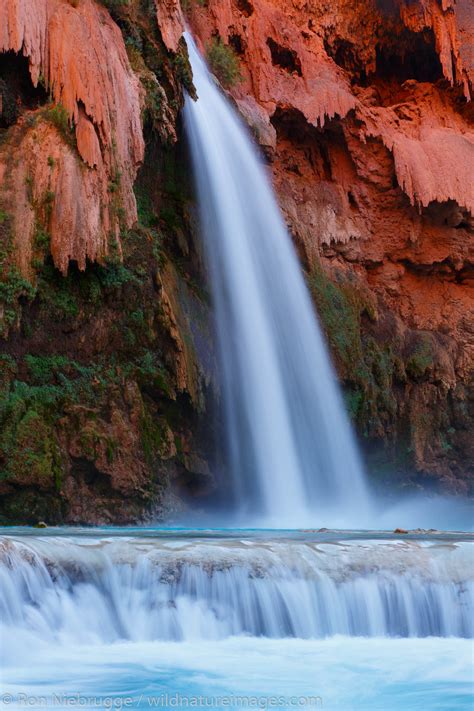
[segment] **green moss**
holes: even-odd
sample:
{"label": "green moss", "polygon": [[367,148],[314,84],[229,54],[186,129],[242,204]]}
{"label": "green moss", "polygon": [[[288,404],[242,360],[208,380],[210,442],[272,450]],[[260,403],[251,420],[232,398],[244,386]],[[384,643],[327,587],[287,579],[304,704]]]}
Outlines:
{"label": "green moss", "polygon": [[415,379],[419,379],[426,375],[427,371],[433,366],[433,353],[430,337],[426,335],[421,337],[415,344],[413,349],[406,361],[406,370],[409,375]]}
{"label": "green moss", "polygon": [[140,225],[145,228],[155,228],[158,224],[158,220],[150,197],[142,190],[136,186],[135,189],[135,194],[137,203],[138,217]]}
{"label": "green moss", "polygon": [[0,409],[0,447],[1,479],[21,479],[42,486],[60,488],[62,472],[61,456],[53,425],[56,409],[60,400],[58,389],[49,387],[32,387],[24,383],[16,382],[1,400]]}
{"label": "green moss", "polygon": [[211,70],[226,88],[230,88],[242,80],[239,58],[234,51],[229,45],[224,44],[221,38],[217,37],[212,39],[207,48],[206,53],[206,58]]}
{"label": "green moss", "polygon": [[10,265],[4,273],[0,275],[0,336],[5,335],[11,326],[16,322],[20,315],[21,311],[21,306],[19,302],[21,297],[31,301],[35,295],[35,289],[29,281],[23,277],[15,265]]}
{"label": "green moss", "polygon": [[382,435],[396,411],[396,401],[393,387],[399,370],[400,360],[394,352],[391,344],[377,341],[372,337],[363,335],[362,321],[364,317],[370,322],[377,319],[377,309],[369,294],[361,285],[344,275],[336,275],[335,281],[330,280],[319,264],[309,276],[309,283],[323,328],[326,334],[334,361],[343,380],[345,400],[349,414],[365,436]]}
{"label": "green moss", "polygon": [[7,354],[0,354],[0,398],[3,398],[9,389],[10,383],[17,374],[17,364],[14,358]]}
{"label": "green moss", "polygon": [[363,393],[359,390],[344,390],[344,397],[346,405],[347,410],[351,419],[356,420],[361,412],[363,405]]}
{"label": "green moss", "polygon": [[163,441],[163,431],[160,422],[155,418],[154,418],[146,409],[141,422],[141,440],[143,452],[146,460],[149,465],[153,464],[159,456]]}
{"label": "green moss", "polygon": [[24,359],[31,377],[32,382],[36,385],[44,385],[53,381],[58,374],[75,367],[75,364],[69,360],[65,355],[46,355],[38,356],[27,354]]}
{"label": "green moss", "polygon": [[184,39],[181,39],[178,50],[174,56],[172,62],[173,70],[175,75],[178,80],[188,92],[189,94],[193,95],[194,91],[192,69],[190,63],[186,45]]}
{"label": "green moss", "polygon": [[13,478],[26,475],[33,481],[52,480],[56,489],[60,489],[62,476],[61,457],[59,447],[56,441],[52,427],[47,423],[43,417],[30,408],[17,423],[14,429],[14,445],[7,454],[8,458],[8,471]]}
{"label": "green moss", "polygon": [[42,307],[46,311],[52,316],[61,320],[75,318],[78,314],[80,309],[78,300],[76,295],[70,287],[68,279],[63,277],[59,272],[52,264],[46,264],[39,277],[38,284],[38,292]]}
{"label": "green moss", "polygon": [[50,244],[50,236],[48,232],[41,227],[37,227],[34,236],[34,248],[41,252],[48,252]]}
{"label": "green moss", "polygon": [[346,375],[356,362],[359,366],[362,362],[361,321],[361,315],[366,305],[354,288],[346,282],[335,283],[330,280],[319,264],[309,276],[309,285],[317,305],[317,309],[332,350],[338,363],[343,369]]}
{"label": "green moss", "polygon": [[68,144],[75,148],[76,145],[75,133],[73,127],[69,120],[68,110],[60,103],[48,105],[41,113],[43,119],[51,123],[59,132]]}
{"label": "green moss", "polygon": [[118,191],[120,187],[121,179],[121,175],[120,171],[117,171],[112,177],[110,181],[108,186],[109,192],[114,193]]}
{"label": "green moss", "polygon": [[126,7],[130,5],[130,0],[99,0],[109,11],[115,11],[121,8]]}
{"label": "green moss", "polygon": [[154,387],[170,398],[172,395],[170,384],[170,377],[156,353],[150,350],[145,350],[143,354],[137,358],[134,364],[134,369],[138,382],[143,385],[147,384],[150,387]]}

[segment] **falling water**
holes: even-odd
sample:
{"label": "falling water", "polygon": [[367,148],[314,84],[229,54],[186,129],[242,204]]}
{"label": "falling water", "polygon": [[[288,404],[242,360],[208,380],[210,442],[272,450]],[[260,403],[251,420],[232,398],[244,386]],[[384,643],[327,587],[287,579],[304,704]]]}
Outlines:
{"label": "falling water", "polygon": [[351,510],[360,513],[367,508],[367,497],[361,464],[336,381],[296,256],[263,166],[247,131],[209,73],[191,37],[186,35],[198,101],[187,96],[184,112],[200,206],[202,231],[212,287],[219,347],[229,455],[236,502],[254,514],[273,517],[282,526],[314,520],[316,511],[334,509],[343,517]]}
{"label": "falling water", "polygon": [[46,538],[6,538],[0,546],[0,630],[5,639],[10,631],[24,630],[46,641],[62,640],[64,644],[100,642],[211,639],[218,640],[237,635],[276,638],[296,637],[302,639],[325,637],[329,635],[407,637],[446,636],[472,637],[474,629],[473,600],[472,543],[460,541],[318,541],[306,540],[200,539],[86,538]]}

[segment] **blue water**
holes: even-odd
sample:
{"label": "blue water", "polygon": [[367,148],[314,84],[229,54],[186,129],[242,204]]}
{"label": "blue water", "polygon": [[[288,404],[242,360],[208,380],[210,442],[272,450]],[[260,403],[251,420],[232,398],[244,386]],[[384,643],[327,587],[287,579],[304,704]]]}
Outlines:
{"label": "blue water", "polygon": [[[83,701],[82,707],[93,708],[97,697],[103,706],[139,708],[175,708],[177,695],[189,698],[206,697],[207,707],[242,709],[242,704],[232,702],[232,697],[255,697],[254,708],[292,708],[291,697],[322,697],[323,709],[365,709],[427,711],[431,709],[472,709],[472,644],[469,640],[428,638],[423,640],[337,637],[324,640],[268,640],[243,637],[218,642],[156,643],[126,643],[107,646],[78,646],[65,652],[57,647],[38,648],[35,653],[34,666],[30,668],[31,656],[23,652],[17,666],[4,668],[2,689],[9,694],[27,693],[29,697],[47,696],[52,703],[53,694],[74,697],[78,692]],[[221,704],[217,697],[228,697]],[[270,700],[281,696],[278,704]],[[67,708],[68,704],[60,705],[55,708]]]}
{"label": "blue water", "polygon": [[[459,613],[458,605],[474,605],[465,587],[472,584],[473,538],[470,534],[439,532],[395,536],[386,532],[288,531],[166,529],[152,528],[50,529],[10,528],[0,531],[0,593],[8,582],[17,593],[6,597],[12,619],[3,618],[0,630],[2,672],[0,704],[9,708],[196,708],[301,708],[405,710],[471,709],[473,640],[454,636],[424,636],[422,624],[426,609],[434,614],[435,603],[446,630]],[[419,606],[411,636],[331,634],[305,639],[286,633],[285,614],[292,614],[296,625],[319,625],[304,612],[309,588],[322,591],[330,578],[334,609],[326,607],[328,614],[356,616],[347,626],[371,624],[387,615],[380,606],[385,589],[399,590],[399,602],[389,615],[399,614],[400,600]],[[229,632],[226,622],[233,605],[253,605],[253,598],[245,599],[251,584],[257,586],[259,605],[266,599],[268,608],[264,612],[281,624],[282,634],[272,635]],[[162,605],[179,614],[183,638],[158,639],[164,633],[156,624],[157,606]],[[367,594],[367,610],[345,591],[352,584],[356,595]],[[164,574],[159,578],[145,563],[163,563]],[[188,584],[180,588],[177,579],[188,569]],[[122,620],[118,635],[112,630],[115,616]],[[216,570],[221,582],[211,586]],[[171,591],[163,604],[163,588]]]}

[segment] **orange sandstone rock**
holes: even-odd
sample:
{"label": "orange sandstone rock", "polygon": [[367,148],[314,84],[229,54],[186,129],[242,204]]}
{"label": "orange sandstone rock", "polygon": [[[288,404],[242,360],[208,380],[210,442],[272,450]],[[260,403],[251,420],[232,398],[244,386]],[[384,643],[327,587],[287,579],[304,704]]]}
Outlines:
{"label": "orange sandstone rock", "polygon": [[[474,54],[474,16],[471,0],[370,0],[365,3],[342,0],[208,0],[207,9],[193,3],[189,21],[204,48],[215,32],[239,54],[244,80],[230,90],[241,112],[267,153],[282,211],[304,266],[310,271],[319,265],[349,286],[368,293],[375,313],[361,322],[365,343],[375,339],[381,349],[399,354],[401,364],[423,343],[431,354],[424,374],[405,375],[402,364],[397,382],[388,386],[394,400],[375,435],[368,422],[369,439],[381,438],[386,446],[402,432],[398,453],[409,443],[413,451],[412,476],[437,476],[451,491],[466,492],[473,453],[468,434],[473,422],[468,409],[474,380],[474,182],[471,175],[474,162],[473,109],[471,103]],[[376,404],[377,416],[385,406]]]}
{"label": "orange sandstone rock", "polygon": [[327,119],[336,115],[343,116],[356,105],[347,78],[325,52],[322,38],[308,26],[308,12],[292,5],[284,0],[260,0],[237,3],[237,7],[231,0],[209,0],[205,10],[194,9],[193,24],[204,46],[209,42],[212,32],[217,30],[225,42],[237,47],[237,51],[244,54],[246,74],[244,83],[235,89],[236,98],[251,92],[255,98],[271,115],[279,105],[290,106],[300,111],[310,124],[323,125]]}
{"label": "orange sandstone rock", "polygon": [[[13,51],[28,58],[33,86],[42,81],[50,92],[55,103],[62,106],[75,132],[77,151],[66,145],[59,132],[50,127],[31,129],[24,127],[20,148],[8,140],[0,151],[3,179],[0,188],[10,193],[15,225],[23,227],[21,238],[16,231],[17,242],[31,243],[33,232],[32,206],[22,200],[15,206],[13,185],[18,183],[19,175],[28,172],[35,201],[41,201],[42,191],[46,189],[54,195],[50,230],[55,263],[65,273],[69,260],[74,259],[84,269],[86,259],[96,259],[107,255],[109,236],[119,240],[119,220],[129,227],[136,221],[136,205],[132,187],[144,152],[140,114],[142,97],[139,83],[130,68],[121,32],[105,8],[91,0],[77,0],[76,4],[64,0],[0,0],[0,52]],[[18,255],[24,274],[28,273],[28,250]],[[48,154],[57,162],[53,172],[43,166]],[[12,167],[12,152],[19,166]],[[112,197],[109,189],[111,182],[115,189]]]}
{"label": "orange sandstone rock", "polygon": [[356,115],[363,125],[361,136],[379,137],[393,155],[397,179],[400,186],[408,196],[411,203],[426,207],[433,201],[442,202],[453,200],[474,214],[474,181],[471,176],[474,163],[474,132],[445,97],[430,84],[420,84],[411,80],[409,84],[410,94],[409,99],[388,107],[358,105]]}
{"label": "orange sandstone rock", "polygon": [[181,8],[180,0],[155,0],[158,25],[160,29],[163,40],[168,50],[176,52],[180,40],[184,31],[184,17]]}
{"label": "orange sandstone rock", "polygon": [[406,0],[400,0],[400,12],[401,18],[406,27],[418,33],[427,27],[433,31],[436,41],[436,47],[442,66],[444,75],[452,84],[456,83],[461,84],[466,98],[471,98],[472,86],[474,82],[474,55],[472,42],[474,34],[474,10],[471,0],[424,0],[413,2]]}

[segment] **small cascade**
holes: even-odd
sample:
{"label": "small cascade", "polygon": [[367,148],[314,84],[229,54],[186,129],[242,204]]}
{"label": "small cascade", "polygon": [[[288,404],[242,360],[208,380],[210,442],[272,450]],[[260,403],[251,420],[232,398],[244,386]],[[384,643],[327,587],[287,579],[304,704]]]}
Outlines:
{"label": "small cascade", "polygon": [[233,488],[236,507],[262,518],[270,517],[281,526],[297,526],[316,519],[319,511],[336,510],[340,520],[356,511],[362,521],[368,509],[368,499],[361,464],[336,380],[295,252],[280,213],[264,167],[248,134],[233,108],[217,87],[198,52],[191,35],[186,36],[198,100],[186,97],[184,116],[192,156],[201,217],[202,236],[208,264],[216,321],[230,466],[233,472]]}
{"label": "small cascade", "polygon": [[81,643],[109,643],[121,640],[150,641],[216,640],[238,635],[278,638],[319,638],[334,635],[404,637],[472,637],[474,630],[472,546],[464,542],[451,543],[376,541],[345,541],[329,543],[276,540],[207,540],[81,539],[30,537],[26,539],[5,538],[0,545],[0,617],[5,640],[12,631],[27,631],[48,642]]}

